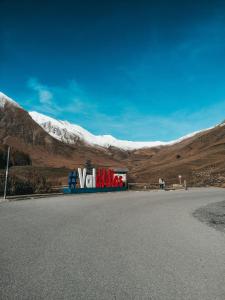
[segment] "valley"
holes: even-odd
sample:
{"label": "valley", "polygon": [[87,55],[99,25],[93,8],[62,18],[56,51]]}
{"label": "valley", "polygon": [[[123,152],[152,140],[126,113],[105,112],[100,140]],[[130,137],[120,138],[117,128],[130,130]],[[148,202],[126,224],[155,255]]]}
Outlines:
{"label": "valley", "polygon": [[187,181],[189,186],[225,186],[225,127],[223,123],[209,129],[194,133],[171,142],[144,142],[145,146],[139,143],[143,142],[120,141],[111,136],[96,136],[77,125],[70,124],[65,121],[58,121],[47,116],[27,112],[18,104],[4,94],[0,94],[0,160],[1,174],[4,174],[4,170],[7,146],[11,146],[10,167],[10,174],[21,179],[32,177],[32,173],[39,174],[54,185],[62,185],[67,184],[67,171],[83,166],[87,160],[91,160],[94,167],[125,167],[129,169],[128,181],[147,184],[157,183],[159,177],[164,178],[167,184],[177,183],[179,174]]}

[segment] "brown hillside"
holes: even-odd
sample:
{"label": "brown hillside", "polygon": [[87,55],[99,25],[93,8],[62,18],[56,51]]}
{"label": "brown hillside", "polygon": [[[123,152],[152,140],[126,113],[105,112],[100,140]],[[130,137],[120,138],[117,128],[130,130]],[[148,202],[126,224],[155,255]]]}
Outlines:
{"label": "brown hillside", "polygon": [[[143,183],[157,183],[159,177],[163,177],[167,183],[172,183],[177,182],[179,173],[187,180],[190,185],[225,185],[225,126],[218,126],[210,130],[201,133],[173,145],[154,148],[146,148],[134,151],[126,151],[111,147],[107,149],[88,145],[79,140],[73,145],[69,145],[56,140],[43,130],[29,115],[26,111],[22,109],[9,104],[6,104],[4,109],[0,107],[0,160],[2,156],[2,167],[5,163],[4,158],[6,145],[12,146],[11,161],[12,165],[21,165],[22,160],[24,165],[31,165],[40,172],[45,173],[45,167],[50,175],[50,170],[57,168],[57,175],[62,171],[62,175],[63,181],[66,182],[66,176],[67,170],[83,166],[87,159],[90,159],[96,167],[100,166],[121,167],[126,166],[129,170],[130,180]],[[18,167],[12,171],[20,173]],[[25,169],[30,170],[31,166]]]}
{"label": "brown hillside", "polygon": [[225,181],[225,126],[221,125],[207,131],[198,134],[174,145],[151,149],[143,149],[133,152],[128,160],[128,164],[132,170],[132,174],[136,182],[158,182],[158,178],[163,177],[168,183],[177,182],[178,174],[180,174],[192,185],[222,185]]}
{"label": "brown hillside", "polygon": [[121,162],[116,158],[113,157],[112,153],[100,147],[92,147],[83,143],[80,141],[73,145],[67,145],[55,139],[48,134],[35,122],[33,120],[26,111],[7,103],[4,108],[0,108],[0,146],[9,145],[14,149],[27,154],[30,156],[33,166],[62,167],[73,168],[84,164],[87,159],[91,159],[95,164],[97,166],[120,166]]}

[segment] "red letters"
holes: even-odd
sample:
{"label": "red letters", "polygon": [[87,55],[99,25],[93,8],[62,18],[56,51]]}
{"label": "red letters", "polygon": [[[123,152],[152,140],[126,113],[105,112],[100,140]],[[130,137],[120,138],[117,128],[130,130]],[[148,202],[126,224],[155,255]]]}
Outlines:
{"label": "red letters", "polygon": [[96,186],[97,188],[110,187],[122,187],[123,185],[123,183],[122,176],[115,176],[115,174],[113,170],[111,169],[105,170],[107,169],[98,169],[97,171],[96,182]]}

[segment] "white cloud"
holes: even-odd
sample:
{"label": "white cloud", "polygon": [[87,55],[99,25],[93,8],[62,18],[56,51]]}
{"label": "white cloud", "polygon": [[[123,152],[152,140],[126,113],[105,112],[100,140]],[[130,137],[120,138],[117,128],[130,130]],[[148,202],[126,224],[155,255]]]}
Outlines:
{"label": "white cloud", "polygon": [[33,92],[30,96],[31,102],[29,106],[32,108],[44,113],[48,113],[54,116],[57,116],[63,113],[71,112],[76,113],[81,113],[85,114],[86,109],[90,106],[90,103],[84,99],[86,96],[82,89],[79,86],[75,80],[70,81],[64,86],[52,86],[43,84],[36,78],[30,78],[27,82],[27,87]]}
{"label": "white cloud", "polygon": [[41,104],[46,104],[50,105],[51,104],[53,99],[53,95],[52,93],[47,86],[43,85],[35,78],[30,78],[27,83],[28,87],[33,90],[37,92],[38,94],[39,100]]}

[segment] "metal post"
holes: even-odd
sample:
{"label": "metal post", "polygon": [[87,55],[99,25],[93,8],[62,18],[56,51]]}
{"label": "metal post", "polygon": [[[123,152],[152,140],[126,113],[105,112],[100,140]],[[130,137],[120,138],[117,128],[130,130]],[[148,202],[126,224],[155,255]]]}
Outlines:
{"label": "metal post", "polygon": [[178,176],[180,185],[182,185],[181,178],[182,180],[182,175],[180,175]]}
{"label": "metal post", "polygon": [[5,176],[5,180],[4,195],[4,199],[6,199],[7,189],[8,174],[9,164],[10,150],[10,145],[8,148],[7,158],[6,171]]}

